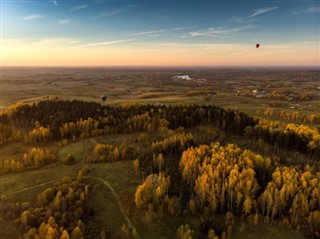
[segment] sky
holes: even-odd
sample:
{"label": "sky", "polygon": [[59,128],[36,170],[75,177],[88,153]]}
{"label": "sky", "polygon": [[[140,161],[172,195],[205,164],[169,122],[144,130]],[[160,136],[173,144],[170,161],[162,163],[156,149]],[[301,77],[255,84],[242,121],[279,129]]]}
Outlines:
{"label": "sky", "polygon": [[[320,66],[320,0],[147,0],[143,1],[111,0],[0,0],[1,12],[1,66],[8,66]],[[256,48],[258,42],[260,47]]]}

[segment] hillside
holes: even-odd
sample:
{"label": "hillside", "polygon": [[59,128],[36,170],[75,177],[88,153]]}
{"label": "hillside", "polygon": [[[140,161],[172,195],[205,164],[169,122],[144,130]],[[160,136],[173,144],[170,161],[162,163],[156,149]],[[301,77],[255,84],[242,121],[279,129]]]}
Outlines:
{"label": "hillside", "polygon": [[[110,238],[133,236],[145,238],[149,233],[155,238],[161,236],[169,238],[191,234],[196,238],[236,238],[243,233],[250,236],[251,227],[263,224],[282,234],[281,230],[296,230],[308,237],[317,236],[319,232],[320,179],[318,158],[320,150],[318,129],[304,125],[277,123],[260,118],[254,118],[240,112],[209,105],[166,106],[161,105],[125,104],[117,106],[106,106],[92,102],[49,100],[35,103],[14,105],[2,112],[0,118],[2,131],[1,138],[2,160],[1,164],[2,192],[2,217],[9,222],[16,218],[15,223],[19,226],[21,235],[35,237],[50,231],[57,236],[78,234],[87,237],[101,233]],[[71,208],[67,210],[63,204],[74,189],[65,182],[70,182],[77,187],[85,187],[83,196],[80,190],[74,198],[81,209]],[[77,217],[65,218],[60,210],[82,211]],[[64,220],[78,220],[78,227],[66,227]],[[102,215],[117,214],[113,223]],[[17,197],[24,187],[29,196]],[[37,197],[40,189],[54,184]],[[105,187],[102,182],[107,186],[103,194],[96,189]],[[20,206],[9,206],[18,201]],[[63,176],[63,184],[57,184]],[[108,204],[100,204],[107,199]],[[270,236],[267,229],[265,236]],[[21,178],[31,179],[26,181]]]}

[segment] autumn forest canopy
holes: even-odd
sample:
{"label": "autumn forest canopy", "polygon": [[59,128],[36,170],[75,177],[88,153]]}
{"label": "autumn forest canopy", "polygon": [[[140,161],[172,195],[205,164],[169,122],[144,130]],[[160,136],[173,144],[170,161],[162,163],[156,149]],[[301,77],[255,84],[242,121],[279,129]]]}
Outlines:
{"label": "autumn forest canopy", "polygon": [[[0,116],[0,143],[2,148],[14,143],[19,143],[28,149],[17,157],[1,159],[0,170],[1,175],[20,173],[40,169],[53,164],[57,167],[78,164],[80,159],[71,152],[61,160],[57,155],[57,150],[84,140],[108,136],[115,139],[121,135],[128,135],[126,141],[95,142],[81,161],[82,166],[131,161],[133,176],[140,180],[132,195],[133,211],[139,214],[139,223],[144,225],[170,218],[186,217],[195,219],[197,223],[185,222],[177,226],[175,236],[179,238],[231,238],[235,230],[243,225],[256,226],[261,225],[278,226],[298,231],[308,238],[320,237],[320,133],[318,128],[311,125],[280,122],[260,117],[252,117],[240,111],[228,110],[212,105],[178,105],[174,106],[128,103],[116,106],[102,105],[98,103],[75,100],[47,100],[29,104],[16,104],[3,111]],[[66,177],[38,194],[37,202],[30,204],[15,204],[3,194],[0,211],[3,218],[15,219],[15,224],[24,238],[91,238],[90,235],[103,235],[107,238],[112,238],[112,228],[100,228],[89,223],[95,216],[93,208],[87,202],[92,194],[94,176],[88,168],[82,168],[75,177]],[[138,238],[143,234],[131,224],[123,223],[121,230],[122,236]]]}

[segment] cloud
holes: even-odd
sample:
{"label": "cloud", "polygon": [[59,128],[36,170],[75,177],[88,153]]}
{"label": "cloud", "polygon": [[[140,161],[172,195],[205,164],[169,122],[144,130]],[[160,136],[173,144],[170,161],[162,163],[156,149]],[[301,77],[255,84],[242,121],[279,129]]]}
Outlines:
{"label": "cloud", "polygon": [[304,41],[306,42],[302,42],[302,44],[307,45],[314,45],[312,44],[320,45],[320,41],[310,41],[312,42],[308,41]]}
{"label": "cloud", "polygon": [[320,7],[310,7],[308,8],[307,8],[303,10],[294,11],[293,14],[296,15],[305,14],[320,13]]}
{"label": "cloud", "polygon": [[181,27],[177,27],[168,29],[163,29],[148,31],[133,33],[129,35],[134,36],[141,36],[145,35],[152,36],[160,36],[159,32],[160,33],[174,31],[178,31],[186,29],[188,29],[196,27],[197,26],[185,26]]}
{"label": "cloud", "polygon": [[86,47],[99,46],[103,46],[117,44],[126,42],[133,41],[132,39],[128,39],[126,40],[118,40],[114,41],[100,42],[92,43],[76,46],[73,48],[82,48]]}
{"label": "cloud", "polygon": [[304,10],[305,13],[320,13],[320,7],[309,7],[309,8]]}
{"label": "cloud", "polygon": [[161,33],[166,31],[168,30],[162,29],[161,30],[157,30],[149,31],[134,33],[133,33],[129,35],[135,36],[150,35],[155,35],[153,34]]}
{"label": "cloud", "polygon": [[116,10],[103,13],[99,15],[98,15],[91,18],[94,19],[100,18],[113,16],[121,13],[126,11],[126,9],[120,9]]}
{"label": "cloud", "polygon": [[176,31],[185,30],[183,29],[188,29],[196,27],[197,26],[186,26],[182,27],[177,27],[172,29],[172,30]]}
{"label": "cloud", "polygon": [[116,9],[104,12],[103,13],[92,17],[91,19],[95,19],[100,18],[113,16],[121,13],[125,12],[131,8],[135,7],[135,5],[128,5],[128,6],[118,9]]}
{"label": "cloud", "polygon": [[53,0],[53,4],[56,6],[58,6],[58,4],[57,0]]}
{"label": "cloud", "polygon": [[255,17],[255,16],[263,14],[276,9],[279,7],[265,7],[267,8],[262,8],[254,10],[254,12],[248,17],[250,18]]}
{"label": "cloud", "polygon": [[22,17],[26,20],[31,20],[41,18],[43,18],[43,15],[37,14],[33,14],[28,16]]}
{"label": "cloud", "polygon": [[251,15],[244,17],[240,17],[231,19],[231,21],[238,23],[251,23],[256,21],[257,20],[253,18],[255,17],[262,14],[272,11],[278,8],[279,7],[264,7],[266,8],[255,9]]}
{"label": "cloud", "polygon": [[70,19],[60,19],[62,20],[58,20],[58,24],[63,25],[72,23],[72,20]]}
{"label": "cloud", "polygon": [[240,18],[232,18],[231,21],[241,24],[247,23],[251,23],[256,22],[256,19],[255,18],[243,17],[245,18],[238,17]]}
{"label": "cloud", "polygon": [[52,38],[30,39],[26,40],[27,39],[12,39],[14,38],[8,39],[3,39],[3,43],[8,45],[17,46],[23,46],[28,47],[32,46],[41,47],[62,47],[67,45],[65,44],[75,44],[81,42],[80,40],[72,38],[64,38],[54,37]]}
{"label": "cloud", "polygon": [[76,11],[87,8],[89,5],[87,4],[82,4],[84,5],[79,5],[75,6],[70,10],[75,11]]}
{"label": "cloud", "polygon": [[226,34],[230,33],[239,32],[241,31],[253,29],[255,27],[252,25],[246,25],[237,28],[225,29],[221,27],[215,28],[210,28],[203,30],[189,32],[188,35],[192,37],[203,36],[215,36],[221,34]]}
{"label": "cloud", "polygon": [[75,44],[81,42],[80,40],[70,40],[72,41],[68,41],[65,43],[70,44]]}
{"label": "cloud", "polygon": [[53,37],[55,38],[48,38],[40,39],[40,40],[35,42],[36,45],[52,45],[59,44],[59,43],[63,44],[71,40],[70,38],[61,38],[55,37],[57,38]]}

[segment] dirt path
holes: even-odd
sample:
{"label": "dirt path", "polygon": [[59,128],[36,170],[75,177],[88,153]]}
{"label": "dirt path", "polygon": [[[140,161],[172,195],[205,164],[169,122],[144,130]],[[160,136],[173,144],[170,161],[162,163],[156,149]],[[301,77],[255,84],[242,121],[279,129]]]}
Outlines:
{"label": "dirt path", "polygon": [[[130,230],[135,230],[136,232],[136,238],[142,239],[140,235],[134,226],[130,219],[125,212],[123,207],[116,193],[113,188],[108,182],[103,179],[98,177],[84,176],[82,177],[85,179],[90,179],[99,181],[105,185],[111,192],[113,196],[117,203],[122,215],[127,223]],[[29,190],[37,188],[43,186],[55,183],[56,182],[60,181],[60,179],[56,179],[58,180],[54,180],[36,185],[32,186],[19,190],[5,194],[0,195],[3,196],[8,196],[16,194]],[[76,177],[72,178],[75,179],[75,178]]]}
{"label": "dirt path", "polygon": [[32,186],[22,189],[8,193],[0,195],[2,196],[8,196],[16,194],[29,190],[37,188],[43,186],[51,184],[62,180],[58,179],[56,180],[54,180],[47,182]]}

